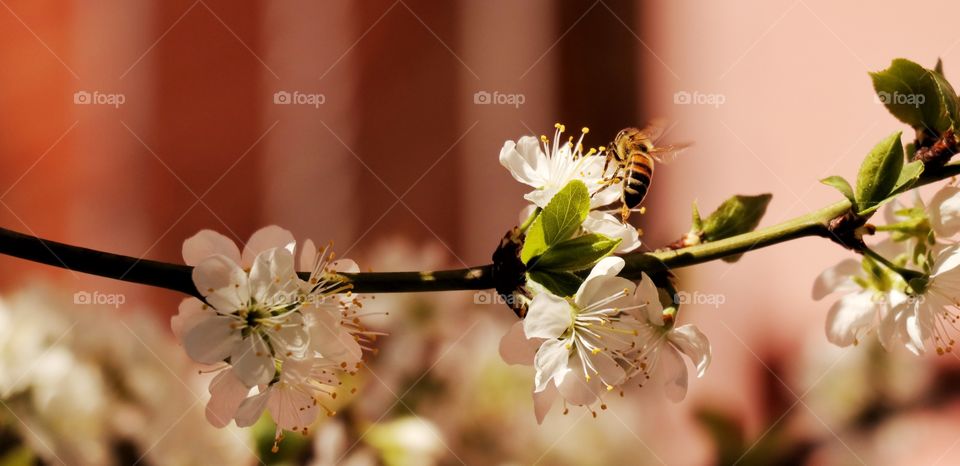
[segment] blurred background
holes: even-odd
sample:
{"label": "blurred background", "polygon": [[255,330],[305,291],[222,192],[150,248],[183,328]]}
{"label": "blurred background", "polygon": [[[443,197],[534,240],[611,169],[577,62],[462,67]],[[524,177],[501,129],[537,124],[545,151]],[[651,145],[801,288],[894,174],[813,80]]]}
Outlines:
{"label": "blurred background", "polygon": [[[846,3],[816,0],[699,2],[410,0],[233,2],[222,0],[80,2],[0,0],[0,224],[23,233],[138,257],[179,263],[181,242],[203,227],[218,230],[242,243],[257,227],[276,222],[302,237],[334,241],[336,251],[373,270],[420,270],[484,264],[504,232],[516,223],[525,190],[496,160],[504,140],[551,132],[554,122],[591,127],[587,145],[605,145],[619,129],[662,115],[673,123],[665,140],[696,143],[673,164],[658,168],[646,215],[635,218],[652,250],[687,232],[691,201],[710,211],[731,194],[774,193],[764,226],[836,201],[836,193],[815,181],[831,174],[851,175],[876,140],[902,128],[875,99],[866,71],[884,69],[895,56],[932,66],[942,56],[947,79],[960,75],[959,3],[948,1]],[[713,365],[681,404],[668,403],[656,388],[615,400],[595,420],[584,411],[554,412],[538,427],[532,413],[530,368],[505,366],[497,354],[497,342],[515,317],[488,294],[379,295],[374,304],[391,314],[372,325],[390,333],[370,367],[354,380],[359,391],[306,438],[288,437],[278,454],[269,453],[272,428],[216,430],[205,423],[206,382],[171,340],[167,323],[182,296],[9,259],[0,265],[0,391],[4,398],[0,464],[693,464],[960,464],[960,367],[954,357],[920,359],[878,351],[873,340],[850,349],[833,348],[822,333],[828,302],[812,302],[809,291],[816,274],[849,254],[823,240],[806,238],[747,255],[735,265],[719,262],[679,271],[681,290],[723,297],[720,304],[686,306],[683,319],[700,325],[714,346]],[[119,297],[104,308],[75,302],[75,292]]]}

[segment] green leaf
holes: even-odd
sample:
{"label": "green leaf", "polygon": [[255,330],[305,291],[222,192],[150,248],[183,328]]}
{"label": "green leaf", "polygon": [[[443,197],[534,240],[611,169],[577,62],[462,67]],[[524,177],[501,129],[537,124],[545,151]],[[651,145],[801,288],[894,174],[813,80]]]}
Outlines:
{"label": "green leaf", "polygon": [[703,231],[703,223],[696,200],[692,201],[692,224],[691,231],[698,233]]}
{"label": "green leaf", "polygon": [[707,241],[713,241],[748,232],[756,228],[764,214],[772,196],[771,194],[763,194],[755,196],[736,195],[726,200],[703,221],[703,238]]}
{"label": "green leaf", "polygon": [[910,188],[920,177],[924,170],[924,164],[918,160],[904,165],[901,171],[898,179],[893,189],[893,193],[900,193]]}
{"label": "green leaf", "polygon": [[575,271],[590,268],[598,261],[614,251],[622,239],[612,239],[601,234],[588,234],[559,243],[551,248],[533,265],[533,270],[540,270],[545,269],[559,271]]}
{"label": "green leaf", "polygon": [[574,180],[569,183],[555,195],[544,209],[541,216],[545,241],[548,247],[556,244],[569,238],[581,225],[588,215],[590,199],[589,191],[584,183],[579,180]]}
{"label": "green leaf", "polygon": [[875,209],[892,191],[898,180],[904,163],[904,157],[903,148],[900,142],[901,133],[897,132],[883,140],[872,149],[861,165],[857,180],[856,193],[856,207],[859,213],[871,208]]}
{"label": "green leaf", "polygon": [[564,271],[555,271],[537,270],[528,272],[528,278],[541,285],[552,293],[558,296],[565,297],[574,295],[582,282],[582,279],[572,272]]}
{"label": "green leaf", "polygon": [[836,189],[850,201],[852,205],[856,205],[856,199],[852,188],[847,180],[839,176],[831,176],[820,180],[821,183]]}
{"label": "green leaf", "polygon": [[904,165],[897,180],[896,184],[889,195],[884,199],[869,207],[858,212],[861,215],[870,215],[881,207],[894,199],[898,195],[910,189],[916,182],[924,170],[923,162],[915,161]]}
{"label": "green leaf", "polygon": [[895,59],[887,70],[870,73],[878,98],[897,119],[917,129],[925,129],[929,133],[937,135],[957,123],[960,113],[956,93],[940,73],[925,68],[911,61],[903,59]]}
{"label": "green leaf", "polygon": [[528,230],[521,253],[521,259],[525,264],[535,257],[545,253],[550,247],[567,239],[577,231],[586,218],[589,211],[590,195],[586,186],[581,180],[573,180],[557,193],[553,197]]}
{"label": "green leaf", "polygon": [[526,233],[523,245],[521,251],[521,260],[525,265],[533,258],[543,254],[548,248],[544,238],[544,233],[542,223],[542,214],[536,218],[528,229]]}

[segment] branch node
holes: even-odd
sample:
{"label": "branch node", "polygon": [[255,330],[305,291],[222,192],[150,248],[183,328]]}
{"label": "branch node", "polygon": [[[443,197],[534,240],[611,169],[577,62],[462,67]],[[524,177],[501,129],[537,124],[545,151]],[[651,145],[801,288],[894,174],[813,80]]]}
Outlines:
{"label": "branch node", "polygon": [[526,265],[522,262],[520,253],[522,248],[524,235],[515,227],[507,232],[492,256],[492,277],[494,286],[497,292],[520,319],[526,315],[526,305],[523,297],[530,298],[525,290],[526,278]]}
{"label": "branch node", "polygon": [[864,234],[873,234],[875,231],[875,227],[867,223],[868,217],[858,215],[851,210],[829,221],[827,227],[828,237],[834,242],[848,249],[859,251],[866,247],[862,239]]}

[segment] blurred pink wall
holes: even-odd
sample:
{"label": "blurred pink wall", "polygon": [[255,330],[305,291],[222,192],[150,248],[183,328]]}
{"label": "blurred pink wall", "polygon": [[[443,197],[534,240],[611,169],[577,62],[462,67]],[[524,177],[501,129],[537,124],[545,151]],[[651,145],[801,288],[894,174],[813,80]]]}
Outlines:
{"label": "blurred pink wall", "polygon": [[[588,83],[577,95],[615,97],[624,91],[606,85],[608,77],[560,60],[560,50],[595,33],[582,25],[596,21],[621,31],[624,49],[614,46],[594,52],[635,65],[643,87],[636,101],[609,110],[626,114],[665,115],[677,123],[666,139],[697,143],[676,162],[659,170],[642,224],[651,249],[677,238],[689,227],[689,204],[696,199],[705,213],[731,194],[774,193],[765,226],[836,200],[838,195],[815,181],[830,174],[853,175],[862,156],[880,137],[903,128],[874,101],[867,71],[884,68],[899,55],[930,65],[942,56],[948,78],[960,76],[960,39],[953,24],[960,10],[956,2],[873,2],[869,5],[822,1],[659,2],[635,6],[635,17],[621,17],[605,3],[532,1],[279,2],[175,1],[139,5],[115,0],[98,4],[10,1],[0,11],[0,107],[1,190],[0,220],[6,227],[58,240],[151,259],[178,261],[181,241],[201,228],[213,228],[243,241],[256,227],[274,222],[362,257],[380,239],[396,236],[443,244],[451,267],[486,262],[497,240],[515,222],[523,191],[496,162],[503,140],[550,131],[564,104],[559,82],[563,73],[583,73]],[[690,426],[686,410],[707,402],[749,415],[751,434],[762,434],[763,400],[756,400],[760,381],[769,378],[763,359],[773,353],[790,356],[821,330],[828,304],[811,302],[809,286],[821,269],[850,254],[821,240],[805,239],[748,255],[736,264],[716,263],[681,272],[681,289],[724,295],[722,307],[689,306],[682,318],[701,324],[715,346],[714,366],[680,407],[652,403],[646,418],[629,421],[665,461],[699,462],[710,452],[701,441],[680,449],[664,426]],[[181,297],[6,259],[0,280],[9,289],[42,274],[76,289],[119,289],[170,314]],[[126,101],[120,108],[73,104],[73,94],[80,90],[124,93]],[[476,91],[524,94],[521,107],[473,104]],[[324,94],[319,107],[273,104],[277,91]],[[723,98],[719,106],[675,104],[677,91]],[[811,387],[783,375],[798,396]],[[589,145],[605,144],[612,134],[594,133]],[[572,14],[570,21],[559,21],[560,9]],[[572,128],[592,122],[569,121]]]}

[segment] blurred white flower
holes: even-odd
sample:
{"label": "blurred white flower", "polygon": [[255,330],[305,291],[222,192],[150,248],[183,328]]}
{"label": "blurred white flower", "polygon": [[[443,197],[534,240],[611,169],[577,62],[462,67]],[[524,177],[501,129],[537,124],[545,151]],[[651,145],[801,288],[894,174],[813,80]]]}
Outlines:
{"label": "blurred white flower", "polygon": [[[939,355],[952,352],[955,341],[954,334],[957,330],[957,323],[959,318],[958,307],[960,300],[960,244],[953,244],[943,249],[934,260],[931,273],[920,291],[894,307],[889,318],[894,322],[889,326],[890,340],[895,340],[917,355],[924,353],[926,344],[932,343]],[[881,333],[882,341],[885,336]]]}
{"label": "blurred white flower", "polygon": [[47,464],[64,462],[82,465],[118,464],[116,445],[129,444],[136,455],[151,464],[250,464],[254,459],[249,438],[235,429],[217,430],[204,423],[202,410],[197,407],[195,389],[201,381],[182,353],[153,317],[142,313],[118,314],[115,309],[79,308],[70,304],[69,297],[49,288],[38,288],[17,293],[0,301],[0,380],[5,405],[14,416],[6,420]]}
{"label": "blurred white flower", "polygon": [[172,324],[188,355],[197,362],[204,364],[216,364],[230,358],[230,363],[238,378],[249,387],[269,382],[274,377],[274,359],[303,359],[306,355],[309,337],[297,300],[299,288],[292,255],[288,250],[275,247],[258,253],[248,273],[225,255],[213,255],[197,264],[193,272],[194,283],[210,306],[195,298],[187,298],[181,303],[179,312]]}
{"label": "blurred white flower", "polygon": [[[349,292],[350,286],[341,273],[353,273],[359,270],[355,262],[345,259],[334,261],[329,246],[319,251],[310,239],[298,247],[299,264],[294,264],[295,241],[288,231],[272,226],[256,231],[242,253],[228,238],[206,229],[184,242],[184,259],[194,267],[194,283],[208,304],[194,298],[185,299],[170,324],[189,356],[198,363],[214,365],[219,372],[209,386],[211,397],[207,407],[208,421],[221,428],[234,419],[238,426],[251,426],[268,410],[276,425],[276,442],[280,442],[284,429],[306,433],[321,408],[331,415],[333,411],[324,404],[320,396],[335,398],[340,374],[356,371],[360,366],[365,344],[380,334],[365,330],[360,321],[360,300]],[[303,280],[297,273],[309,271],[309,277]]]}
{"label": "blurred white flower", "polygon": [[688,376],[686,364],[681,355],[687,356],[694,364],[697,370],[697,377],[702,377],[711,362],[711,346],[705,335],[696,326],[689,324],[675,327],[675,309],[671,308],[665,311],[659,297],[659,291],[649,276],[643,274],[636,293],[638,305],[632,307],[645,319],[640,328],[641,345],[626,354],[630,361],[628,375],[629,380],[640,378],[638,385],[642,386],[656,371],[660,370],[666,380],[665,393],[670,400],[677,402],[685,398],[688,386]]}
{"label": "blurred white flower", "polygon": [[501,354],[505,361],[512,364],[529,364],[531,360],[536,369],[534,394],[536,418],[541,422],[555,397],[554,390],[558,391],[565,401],[577,405],[589,406],[624,380],[626,374],[619,362],[625,352],[642,345],[638,330],[643,325],[628,312],[635,308],[629,298],[636,288],[632,281],[616,276],[625,264],[622,258],[609,257],[602,260],[593,268],[572,299],[564,299],[545,291],[534,296],[524,319],[514,325],[501,342]]}
{"label": "blurred white flower", "polygon": [[293,360],[284,361],[280,367],[278,380],[267,385],[262,385],[257,394],[245,399],[240,405],[236,415],[236,424],[241,427],[253,426],[267,409],[276,424],[275,442],[272,450],[276,452],[284,430],[302,433],[307,436],[309,426],[315,421],[322,408],[329,416],[336,414],[320,400],[320,395],[335,397],[335,392],[339,383],[336,374],[340,368],[332,361],[321,358],[314,358],[301,361]]}
{"label": "blurred white flower", "polygon": [[500,162],[516,180],[535,189],[525,195],[525,199],[542,208],[546,206],[556,193],[566,186],[571,180],[580,180],[584,182],[591,194],[591,208],[605,206],[619,199],[621,187],[616,184],[605,187],[604,172],[605,157],[593,148],[584,154],[582,145],[583,137],[589,131],[585,128],[575,145],[571,137],[569,141],[561,141],[565,127],[558,122],[552,143],[546,136],[541,136],[540,140],[532,136],[521,137],[517,142],[507,141],[501,150],[499,158]]}
{"label": "blurred white flower", "polygon": [[927,209],[931,227],[938,237],[949,238],[954,236],[960,232],[960,187],[951,185],[947,185],[938,190],[930,200]]}
{"label": "blurred white flower", "polygon": [[389,466],[428,466],[437,464],[441,456],[446,450],[445,444],[441,437],[442,433],[429,421],[419,417],[409,416],[386,422],[376,424],[368,431],[367,440],[372,446],[381,451],[385,464]]}
{"label": "blurred white flower", "polygon": [[[890,310],[908,300],[904,290],[905,284],[900,276],[869,258],[865,258],[861,261],[847,259],[823,271],[814,282],[812,293],[813,299],[820,300],[832,293],[841,292],[845,294],[831,306],[826,319],[826,334],[829,341],[841,347],[858,344],[868,335],[879,328],[878,336],[883,346],[889,350],[894,345],[895,323]],[[895,255],[901,247],[890,241],[877,245],[876,250],[883,255]]]}

